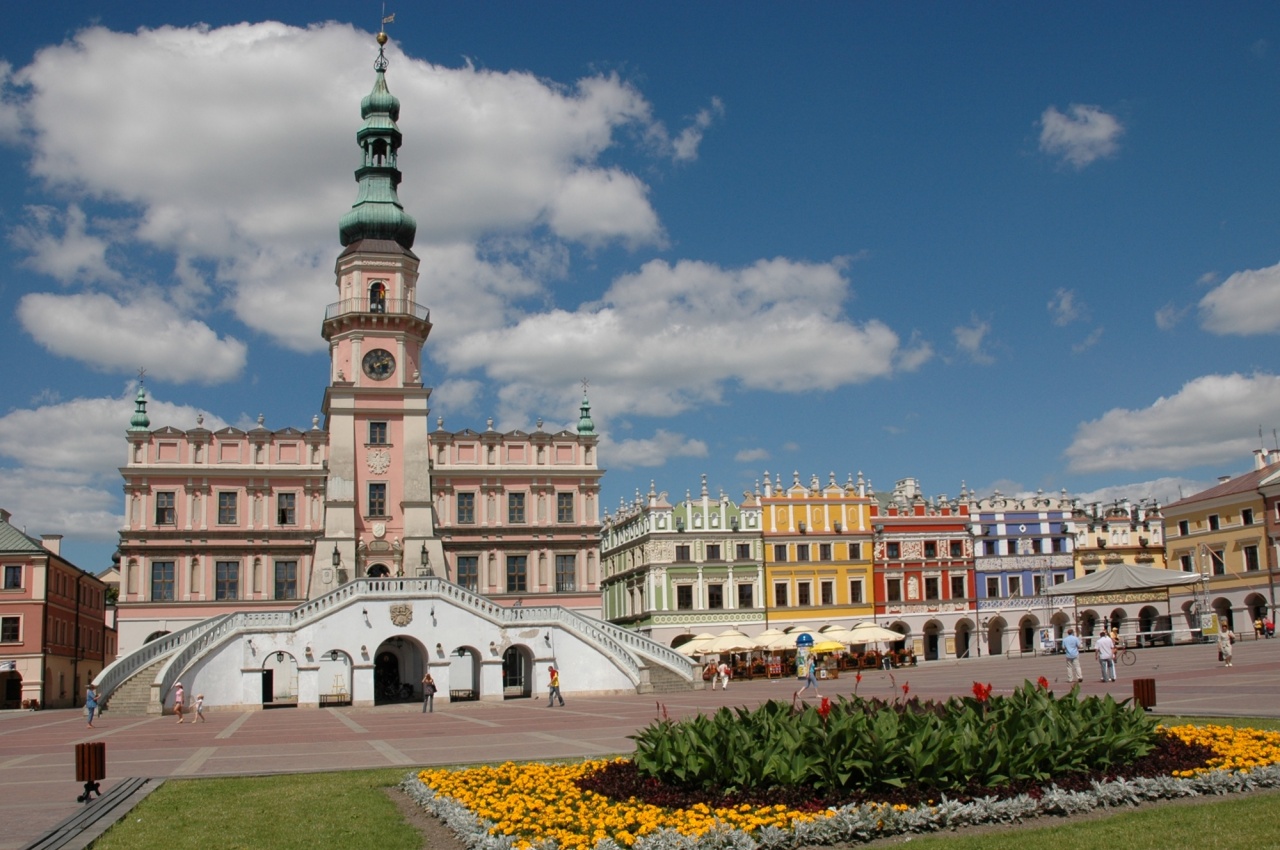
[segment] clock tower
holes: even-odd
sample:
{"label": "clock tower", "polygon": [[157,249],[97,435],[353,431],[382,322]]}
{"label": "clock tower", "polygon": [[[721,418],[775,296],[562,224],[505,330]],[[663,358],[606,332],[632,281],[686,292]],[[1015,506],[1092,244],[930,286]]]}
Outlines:
{"label": "clock tower", "polygon": [[374,87],[361,103],[362,125],[356,136],[362,159],[355,175],[359,189],[353,208],[342,217],[338,231],[343,249],[335,266],[337,300],[326,308],[321,334],[330,345],[330,375],[322,407],[330,442],[325,500],[323,536],[317,539],[308,596],[317,597],[356,577],[443,574],[445,563],[433,517],[427,419],[430,390],[422,384],[422,348],[431,329],[429,311],[416,302],[419,259],[412,251],[417,222],[403,209],[396,191],[401,179],[396,157],[403,138],[396,123],[401,105],[386,85],[385,33],[379,33]]}

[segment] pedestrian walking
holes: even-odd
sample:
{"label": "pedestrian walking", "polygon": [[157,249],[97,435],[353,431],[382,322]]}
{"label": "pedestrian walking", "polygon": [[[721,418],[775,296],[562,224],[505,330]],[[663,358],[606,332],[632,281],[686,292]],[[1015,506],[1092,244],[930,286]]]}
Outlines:
{"label": "pedestrian walking", "polygon": [[197,722],[208,722],[203,713],[204,707],[204,694],[198,694],[194,704],[193,726]]}
{"label": "pedestrian walking", "polygon": [[549,670],[550,679],[548,697],[549,695],[548,707],[552,707],[557,699],[562,708],[565,703],[560,690],[560,679],[558,670],[553,665]]}
{"label": "pedestrian walking", "polygon": [[85,699],[85,709],[87,717],[87,724],[88,728],[95,728],[93,721],[98,708],[97,694],[95,685],[90,683],[87,687]]}
{"label": "pedestrian walking", "polygon": [[433,713],[434,707],[434,696],[437,691],[437,687],[431,674],[427,672],[422,679],[423,703],[423,713]]}
{"label": "pedestrian walking", "polygon": [[1217,640],[1218,644],[1219,658],[1223,662],[1225,667],[1232,667],[1233,651],[1233,646],[1236,640],[1236,634],[1224,623],[1220,629]]}
{"label": "pedestrian walking", "polygon": [[821,693],[818,693],[817,674],[817,661],[815,656],[810,656],[807,662],[805,683],[803,687],[794,693],[793,699],[797,698],[812,686],[816,696],[821,697]]}
{"label": "pedestrian walking", "polygon": [[1066,636],[1063,640],[1063,650],[1066,657],[1068,684],[1072,684],[1083,681],[1083,676],[1079,660],[1079,654],[1081,646],[1079,637],[1075,633],[1073,628],[1068,628]]}
{"label": "pedestrian walking", "polygon": [[1104,629],[1100,634],[1095,646],[1096,656],[1101,668],[1101,682],[1116,682],[1115,667],[1115,661],[1116,645],[1114,640]]}
{"label": "pedestrian walking", "polygon": [[727,691],[728,686],[731,675],[731,667],[727,662],[722,661],[717,669],[718,676],[722,689]]}
{"label": "pedestrian walking", "polygon": [[185,721],[183,716],[185,695],[182,682],[175,683],[174,694],[174,712],[179,718],[177,722],[181,724]]}

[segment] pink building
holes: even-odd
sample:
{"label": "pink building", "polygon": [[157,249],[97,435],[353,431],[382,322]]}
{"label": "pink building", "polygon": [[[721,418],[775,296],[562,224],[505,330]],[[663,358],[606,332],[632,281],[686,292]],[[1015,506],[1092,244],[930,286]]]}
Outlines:
{"label": "pink building", "polygon": [[319,328],[330,349],[330,366],[319,418],[306,431],[266,428],[209,430],[150,427],[144,391],[139,389],[124,475],[127,520],[121,534],[119,626],[122,651],[215,615],[245,610],[280,611],[327,593],[356,577],[442,575],[505,603],[558,604],[599,615],[599,480],[595,435],[585,395],[577,431],[493,431],[429,432],[429,387],[424,386],[422,351],[432,327],[429,311],[418,303],[418,258],[412,251],[417,225],[398,200],[399,101],[387,89],[381,54],[373,90],[362,100],[357,201],[339,224],[342,250],[335,267],[335,301],[327,307]]}

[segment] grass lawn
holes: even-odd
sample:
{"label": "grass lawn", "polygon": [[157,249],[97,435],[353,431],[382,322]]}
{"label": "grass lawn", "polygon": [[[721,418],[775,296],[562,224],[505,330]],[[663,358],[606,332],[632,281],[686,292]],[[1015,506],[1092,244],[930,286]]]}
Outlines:
{"label": "grass lawn", "polygon": [[[423,845],[421,833],[403,820],[383,789],[397,785],[408,771],[403,767],[382,770],[235,778],[169,780],[94,844],[96,850],[171,850],[176,846],[215,848],[259,848],[313,850],[317,846],[416,850]],[[1029,828],[989,829],[970,835],[901,836],[889,843],[911,842],[911,846],[937,850],[1023,850],[1030,846],[1061,846],[1079,850],[1167,850],[1215,850],[1219,848],[1259,848],[1280,846],[1280,792],[1271,791],[1227,799],[1158,804],[1144,809],[1071,819],[1042,819]],[[1161,717],[1165,725],[1212,723],[1272,730],[1280,729],[1280,720],[1260,718]]]}

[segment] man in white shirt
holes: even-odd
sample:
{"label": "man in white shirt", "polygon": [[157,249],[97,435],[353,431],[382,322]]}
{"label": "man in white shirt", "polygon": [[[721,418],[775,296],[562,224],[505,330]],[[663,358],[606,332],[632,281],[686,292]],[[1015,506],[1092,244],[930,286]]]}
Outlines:
{"label": "man in white shirt", "polygon": [[1102,682],[1116,682],[1115,665],[1115,643],[1104,628],[1095,644],[1095,649],[1101,670]]}

